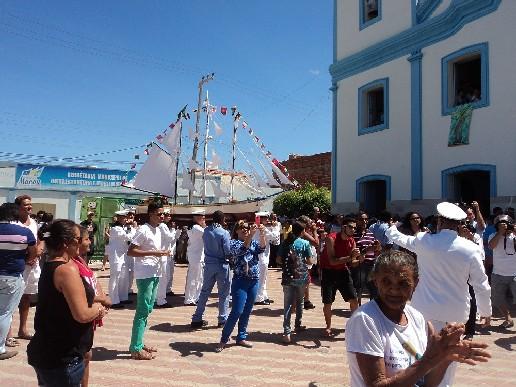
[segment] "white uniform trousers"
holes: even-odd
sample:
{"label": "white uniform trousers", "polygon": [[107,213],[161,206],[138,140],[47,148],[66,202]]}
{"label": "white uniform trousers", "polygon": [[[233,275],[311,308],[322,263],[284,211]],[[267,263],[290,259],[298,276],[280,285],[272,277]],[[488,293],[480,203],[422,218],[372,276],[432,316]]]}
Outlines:
{"label": "white uniform trousers", "polygon": [[134,274],[134,260],[135,258],[126,254],[125,259],[125,265],[127,273],[127,283],[128,293],[133,290]]}
{"label": "white uniform trousers", "polygon": [[168,266],[167,277],[168,278],[167,283],[167,292],[172,290],[172,286],[174,273],[175,265],[174,255],[170,255],[172,256],[169,256]]}
{"label": "white uniform trousers", "polygon": [[109,295],[111,299],[113,305],[117,304],[128,299],[128,285],[127,270],[125,270],[125,265],[123,265],[120,271],[112,270],[110,271],[109,288]]}
{"label": "white uniform trousers", "polygon": [[161,276],[159,279],[157,292],[156,299],[156,305],[163,305],[167,303],[166,296],[167,290],[168,274],[169,256],[165,259],[161,259]]}
{"label": "white uniform trousers", "polygon": [[194,262],[189,262],[186,280],[185,289],[185,294],[184,303],[187,304],[195,303],[198,301],[202,287],[203,281],[203,274],[204,262],[200,261],[192,261]]}
{"label": "white uniform trousers", "polygon": [[[448,387],[452,386],[457,368],[458,362],[454,362],[449,365],[445,374],[438,387]],[[446,325],[447,323],[442,321],[434,320],[430,320],[436,332],[440,332]]]}
{"label": "white uniform trousers", "polygon": [[264,263],[264,262],[260,260],[259,265],[260,272],[259,275],[259,281],[257,293],[256,302],[262,302],[269,299],[267,292],[267,285],[268,267],[268,263]]}

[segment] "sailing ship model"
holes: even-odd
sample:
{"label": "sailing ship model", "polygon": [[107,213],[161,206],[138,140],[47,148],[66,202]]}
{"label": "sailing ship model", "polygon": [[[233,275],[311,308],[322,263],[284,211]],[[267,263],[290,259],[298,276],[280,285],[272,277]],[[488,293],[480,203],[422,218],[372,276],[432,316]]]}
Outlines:
{"label": "sailing ship model", "polygon": [[[214,73],[202,78],[199,84],[199,91],[196,115],[195,131],[189,129],[188,139],[193,142],[192,156],[185,161],[185,142],[183,130],[184,124],[190,117],[186,106],[178,113],[177,118],[164,132],[156,137],[156,141],[149,143],[145,152],[147,158],[133,179],[122,184],[126,187],[153,195],[167,198],[169,203],[173,204],[173,212],[177,215],[188,215],[203,209],[207,215],[219,209],[227,214],[252,214],[262,210],[264,205],[279,193],[297,186],[297,182],[290,176],[286,168],[268,151],[263,143],[255,134],[234,105],[230,110],[232,124],[231,155],[231,165],[229,171],[221,169],[222,160],[212,148],[211,160],[207,160],[209,147],[223,132],[222,126],[213,119],[218,110],[216,106],[210,104],[208,91],[202,103],[203,86],[214,78]],[[246,131],[258,151],[244,152],[237,142],[238,131]],[[237,154],[244,160],[248,170],[236,169]],[[200,142],[203,146],[202,166],[196,160]],[[200,133],[201,114],[204,114],[205,122],[204,135]],[[228,114],[226,107],[221,107],[220,112],[224,117]],[[179,193],[183,199],[187,191],[188,202],[181,202]],[[255,161],[250,160],[250,154],[259,155]],[[145,208],[137,208],[137,212],[145,212]]]}

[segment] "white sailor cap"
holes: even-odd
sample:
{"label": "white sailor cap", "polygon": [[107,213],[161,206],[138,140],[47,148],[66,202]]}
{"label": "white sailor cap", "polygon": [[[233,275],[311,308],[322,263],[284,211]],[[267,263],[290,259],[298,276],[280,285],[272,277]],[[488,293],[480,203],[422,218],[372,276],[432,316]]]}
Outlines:
{"label": "white sailor cap", "polygon": [[205,215],[205,210],[201,209],[197,210],[192,211],[192,215],[196,216]]}
{"label": "white sailor cap", "polygon": [[263,211],[255,213],[255,216],[262,217],[267,217],[271,214],[270,213],[269,211]]}
{"label": "white sailor cap", "polygon": [[115,212],[115,215],[120,216],[127,216],[129,212],[128,210],[124,209],[125,210],[120,210]]}
{"label": "white sailor cap", "polygon": [[448,219],[455,220],[459,220],[457,221],[463,220],[467,217],[466,213],[460,207],[455,204],[448,202],[442,202],[437,205],[437,210],[440,216]]}
{"label": "white sailor cap", "polygon": [[171,209],[169,208],[164,208],[163,212],[165,213],[163,214],[171,214]]}

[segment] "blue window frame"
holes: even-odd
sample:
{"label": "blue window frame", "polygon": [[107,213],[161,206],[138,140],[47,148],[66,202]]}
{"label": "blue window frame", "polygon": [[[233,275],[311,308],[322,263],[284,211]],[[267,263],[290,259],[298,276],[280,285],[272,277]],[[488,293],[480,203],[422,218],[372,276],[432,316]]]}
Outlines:
{"label": "blue window frame", "polygon": [[359,18],[359,29],[361,30],[368,27],[373,24],[381,20],[382,16],[382,0],[358,0],[360,13]]}
{"label": "blue window frame", "polygon": [[364,188],[363,184],[370,182],[381,181],[385,182],[385,193],[386,201],[391,201],[391,176],[387,175],[377,174],[370,175],[364,176],[356,180],[356,201],[359,202],[363,201],[365,197],[364,198],[365,193],[363,189]]}
{"label": "blue window frame", "polygon": [[465,103],[471,103],[473,108],[479,108],[489,106],[489,60],[488,43],[484,42],[463,48],[442,58],[442,80],[441,84],[442,98],[442,115],[448,115],[453,113],[458,105]]}
{"label": "blue window frame", "polygon": [[358,135],[366,134],[383,130],[389,127],[389,78],[382,78],[369,83],[359,88],[358,93]]}

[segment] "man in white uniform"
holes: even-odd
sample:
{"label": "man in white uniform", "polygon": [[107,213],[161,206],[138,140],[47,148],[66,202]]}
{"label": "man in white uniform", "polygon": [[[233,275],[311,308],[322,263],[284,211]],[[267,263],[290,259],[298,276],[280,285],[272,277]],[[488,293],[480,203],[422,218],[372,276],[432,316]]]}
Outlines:
{"label": "man in white uniform", "polygon": [[[20,323],[18,333],[18,338],[28,340],[32,339],[32,335],[28,332],[27,323],[31,299],[31,295],[38,294],[38,284],[41,271],[38,258],[34,261],[33,265],[26,265],[23,275],[25,286],[24,292],[19,304]],[[32,214],[32,206],[31,197],[27,195],[17,196],[15,202],[19,207],[19,215],[20,219],[19,224],[31,230],[31,231],[37,241],[37,233],[38,229],[36,221],[29,216]]]}
{"label": "man in white uniform", "polygon": [[[460,221],[466,219],[466,213],[459,207],[451,203],[443,202],[436,205],[439,215],[436,234],[426,233],[420,233],[415,236],[408,236],[399,232],[395,225],[390,227],[385,234],[396,244],[405,248],[417,254],[417,261],[419,268],[419,281],[412,298],[411,305],[423,314],[427,321],[431,321],[436,331],[440,331],[448,322],[464,323],[468,320],[470,307],[470,297],[468,283],[474,288],[479,312],[485,322],[485,326],[489,324],[492,311],[491,304],[491,291],[483,265],[481,248],[473,242],[458,236],[457,230],[460,225]],[[449,386],[453,384],[457,363],[453,362],[449,367],[439,386]]]}
{"label": "man in white uniform", "polygon": [[185,287],[185,295],[184,304],[190,306],[195,306],[199,298],[202,287],[203,279],[204,253],[204,245],[203,240],[204,228],[206,227],[204,210],[198,210],[193,213],[194,226],[188,231],[188,243],[187,250],[188,268]]}
{"label": "man in white uniform", "polygon": [[170,266],[174,265],[172,245],[175,245],[176,239],[176,230],[173,228],[168,228],[171,221],[171,216],[170,209],[164,209],[164,222],[159,225],[162,233],[163,250],[168,250],[172,253],[170,255],[161,257],[161,261],[162,275],[159,281],[157,293],[156,304],[157,308],[170,308],[172,305],[168,303],[166,298],[168,289],[171,289],[168,287],[169,279],[171,283],[171,273],[173,273]]}
{"label": "man in white uniform", "polygon": [[128,299],[128,291],[129,287],[128,278],[128,270],[126,264],[126,256],[132,235],[128,231],[126,227],[126,219],[128,212],[127,210],[115,211],[117,217],[117,221],[110,230],[110,240],[108,254],[110,268],[109,295],[112,301],[111,308],[115,309],[122,308],[124,304],[132,303]]}
{"label": "man in white uniform", "polygon": [[[134,278],[134,258],[126,254],[125,258],[127,275],[128,281],[127,280],[128,288],[128,294],[134,294],[133,288]],[[128,209],[128,212],[126,220],[126,230],[132,240],[136,232],[138,225],[135,219],[135,210],[131,208],[132,209]]]}
{"label": "man in white uniform", "polygon": [[[280,230],[270,224],[268,217],[269,217],[270,213],[266,211],[256,213],[255,216],[256,220],[260,219],[258,223],[266,225],[265,232],[266,246],[264,252],[259,255],[259,265],[260,269],[258,290],[255,305],[269,305],[275,301],[269,299],[267,292],[267,287],[266,285],[268,273],[268,268],[270,256],[270,244],[279,245],[280,241]],[[252,239],[259,241],[260,234],[257,230]]]}

